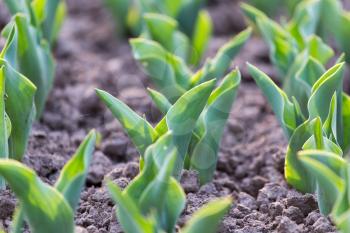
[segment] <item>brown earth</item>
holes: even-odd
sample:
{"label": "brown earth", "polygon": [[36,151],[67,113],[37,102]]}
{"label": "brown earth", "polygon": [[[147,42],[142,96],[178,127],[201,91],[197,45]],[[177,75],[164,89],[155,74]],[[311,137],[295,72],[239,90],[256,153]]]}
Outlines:
{"label": "brown earth", "polygon": [[[76,215],[76,224],[82,227],[82,232],[97,233],[111,232],[115,233],[123,232],[115,217],[115,208],[103,183],[104,177],[108,177],[124,188],[138,172],[138,154],[119,124],[94,94],[94,88],[101,88],[120,98],[141,114],[145,114],[150,121],[155,122],[161,117],[144,90],[149,84],[146,76],[133,59],[127,41],[121,40],[115,36],[113,22],[99,1],[68,0],[69,13],[60,36],[55,52],[57,63],[57,77],[42,120],[34,125],[24,163],[33,168],[45,182],[54,183],[61,169],[90,129],[95,128],[103,135],[103,142],[96,151]],[[240,66],[244,78],[223,138],[217,172],[214,181],[200,188],[194,172],[185,171],[181,182],[187,194],[187,206],[179,222],[180,227],[200,206],[216,197],[231,195],[235,198],[235,203],[221,225],[220,232],[251,233],[277,232],[282,233],[328,233],[336,231],[329,219],[320,215],[314,196],[309,194],[303,195],[287,185],[283,177],[285,148],[287,143],[282,132],[265,99],[247,74],[245,66],[246,61],[253,63],[274,77],[275,73],[269,62],[265,45],[259,38],[252,38],[231,66]],[[217,48],[233,35],[245,27],[236,1],[224,0],[212,0],[208,8],[214,20],[216,35],[213,39],[208,54],[213,54]],[[8,230],[16,201],[10,190],[0,191],[0,226]],[[9,17],[1,3],[0,8],[0,27],[4,26]]]}

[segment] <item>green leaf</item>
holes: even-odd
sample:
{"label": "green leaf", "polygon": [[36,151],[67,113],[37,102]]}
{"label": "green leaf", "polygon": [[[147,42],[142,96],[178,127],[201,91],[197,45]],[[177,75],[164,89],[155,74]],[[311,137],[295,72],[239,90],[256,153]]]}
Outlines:
{"label": "green leaf", "polygon": [[127,26],[128,26],[127,22],[130,5],[131,0],[104,0],[104,3],[106,7],[112,14],[115,20],[114,20],[117,25],[119,31],[120,31],[124,34],[126,33],[128,29]]}
{"label": "green leaf", "polygon": [[215,201],[212,201],[208,204],[203,207],[198,211],[197,211],[186,225],[182,232],[185,233],[196,233],[200,232],[213,233],[217,232],[217,228],[220,221],[223,217],[228,211],[232,203],[231,197],[227,197],[225,198],[219,199]]}
{"label": "green leaf", "polygon": [[[185,205],[183,192],[179,191],[182,188],[178,188],[179,184],[170,176],[173,172],[174,167],[176,159],[176,150],[172,150],[170,154],[166,155],[167,157],[161,167],[158,173],[143,192],[141,198],[140,196],[139,205],[142,210],[144,214],[150,213],[152,211],[156,211],[157,221],[159,226],[168,232],[172,232],[175,226],[176,221],[183,209]],[[163,153],[162,156],[166,156]]]}
{"label": "green leaf", "polygon": [[172,18],[165,15],[152,13],[148,13],[143,16],[145,21],[146,31],[150,38],[151,39],[157,42],[162,46],[169,52],[181,58],[186,61],[190,47],[189,40],[183,33],[178,30],[178,26],[177,22]]}
{"label": "green leaf", "polygon": [[194,131],[202,131],[199,134],[199,140],[196,144],[193,150],[189,152],[191,159],[191,168],[199,172],[199,176],[201,184],[211,181],[215,171],[218,158],[218,151],[226,122],[229,116],[230,111],[238,89],[241,78],[239,71],[235,70],[225,77],[220,86],[213,91],[208,100],[207,106],[201,115],[200,122],[201,124],[196,128],[203,126],[203,129],[199,129]]}
{"label": "green leaf", "polygon": [[8,116],[11,121],[12,128],[11,129],[11,134],[9,140],[9,156],[14,159],[21,160],[25,152],[30,131],[34,120],[35,114],[34,101],[34,97],[36,90],[35,86],[31,82],[8,65],[4,60],[0,59],[0,65],[3,64],[2,74],[5,78],[5,86],[7,97],[5,103],[6,112]]}
{"label": "green leaf", "polygon": [[329,60],[334,56],[334,52],[332,48],[322,41],[322,39],[316,36],[312,36],[308,39],[307,44],[307,48],[308,50],[310,55],[316,59],[324,65],[326,65]]}
{"label": "green leaf", "polygon": [[337,95],[335,92],[334,95],[333,95],[329,109],[328,117],[327,118],[323,125],[323,128],[327,137],[327,138],[331,139],[334,143],[338,144],[337,139],[338,139],[337,130]]}
{"label": "green leaf", "polygon": [[67,12],[67,7],[65,1],[62,0],[57,7],[56,14],[53,26],[52,26],[53,28],[51,34],[51,44],[53,44],[57,39],[59,35],[59,33],[63,25]]}
{"label": "green leaf", "polygon": [[350,146],[350,96],[346,95],[348,94],[343,93],[342,96],[342,105],[343,131],[343,143],[342,148],[345,154],[348,153]]}
{"label": "green leaf", "polygon": [[343,136],[342,121],[342,91],[344,68],[344,63],[341,63],[334,66],[327,71],[314,85],[312,89],[312,94],[308,102],[309,118],[312,119],[316,117],[320,117],[323,123],[327,119],[329,112],[332,97],[336,92],[337,98],[336,103],[338,103],[336,116],[337,128],[338,141],[342,146],[343,142],[342,134]]}
{"label": "green leaf", "polygon": [[58,32],[63,22],[66,10],[65,2],[60,0],[21,0],[17,1],[7,0],[5,2],[10,10],[11,14],[15,15],[19,13],[22,13],[27,16],[32,26],[37,29],[41,37],[48,41],[49,45],[54,43],[57,37]]}
{"label": "green leaf", "polygon": [[199,16],[200,11],[202,7],[204,4],[204,0],[192,0],[190,1],[183,1],[181,8],[177,16],[177,21],[179,22],[180,28],[189,38],[193,38],[193,33],[195,33],[195,29]]}
{"label": "green leaf", "polygon": [[171,107],[172,106],[171,104],[165,96],[161,93],[154,90],[150,88],[146,89],[148,90],[149,96],[150,96],[157,107],[161,112],[161,113],[166,114]]}
{"label": "green leaf", "polygon": [[153,143],[158,138],[158,134],[148,122],[143,118],[138,115],[126,105],[122,102],[108,93],[104,91],[96,89],[96,92],[100,99],[102,100],[112,113],[118,120],[120,122],[124,129],[131,139],[133,143],[137,148],[142,157],[147,147]]}
{"label": "green leaf", "polygon": [[246,4],[241,5],[243,11],[245,15],[250,21],[254,25],[258,28],[264,39],[268,45],[270,52],[270,58],[275,67],[276,67],[282,76],[286,75],[298,52],[298,46],[297,42],[293,36],[286,30],[281,26],[272,20],[267,17],[264,13],[253,7]]}
{"label": "green leaf", "polygon": [[259,87],[267,98],[277,118],[287,137],[291,137],[296,128],[304,121],[304,117],[298,113],[298,106],[296,106],[297,102],[291,102],[288,98],[285,92],[284,92],[265,74],[257,68],[250,64],[248,64],[248,68],[250,73]]}
{"label": "green leaf", "polygon": [[54,67],[55,67],[52,55],[49,48],[46,43],[40,40],[39,32],[30,24],[27,17],[22,14],[16,14],[13,19],[16,31],[12,37],[12,46],[15,47],[10,49],[3,55],[6,60],[8,60],[11,66],[32,81],[38,89],[37,90],[35,98],[35,102],[37,110],[37,118],[39,118],[44,108],[45,103],[53,84],[54,74]]}
{"label": "green leaf", "polygon": [[30,4],[30,6],[32,9],[34,14],[35,20],[38,24],[40,24],[44,21],[47,16],[46,15],[47,12],[45,10],[47,2],[47,0],[32,0]]}
{"label": "green leaf", "polygon": [[[0,67],[0,154],[1,158],[8,158],[9,155],[8,150],[8,139],[10,135],[9,128],[9,124],[6,115],[7,115],[5,111],[5,98],[6,94],[5,89],[5,81],[4,66]],[[0,184],[0,188],[4,186]]]}
{"label": "green leaf", "polygon": [[125,193],[136,202],[139,200],[143,192],[146,188],[150,181],[151,181],[155,178],[159,171],[163,166],[164,162],[168,157],[164,155],[167,155],[175,149],[172,139],[172,132],[168,132],[163,135],[154,143],[148,147],[145,153],[144,160],[144,165],[141,169],[140,174],[133,179],[125,190]]}
{"label": "green leaf", "polygon": [[[337,14],[339,18],[338,20],[339,20],[337,24],[330,23],[330,25],[335,28],[333,28],[336,40],[337,43],[341,50],[345,52],[346,56],[346,61],[349,62],[350,60],[350,50],[348,44],[347,38],[349,38],[350,37],[350,33],[348,29],[348,28],[350,24],[350,14],[348,11],[344,11],[340,6],[340,11],[338,10]],[[327,27],[325,24],[325,28]]]}
{"label": "green leaf", "polygon": [[61,4],[65,4],[63,1],[59,0],[46,0],[46,5],[45,9],[46,15],[45,19],[42,25],[42,27],[44,38],[46,38],[50,45],[51,44],[57,39],[54,37],[63,21],[65,13],[65,6]]}
{"label": "green leaf", "polygon": [[224,75],[227,70],[230,66],[231,63],[234,58],[239,52],[250,37],[252,30],[250,27],[233,38],[222,47],[220,48],[215,57],[207,62],[202,69],[202,74],[198,77],[191,81],[195,84],[210,80],[214,78],[221,79]]}
{"label": "green leaf", "polygon": [[18,162],[13,160],[0,160],[0,175],[4,177],[16,195],[20,202],[31,230],[36,233],[48,233],[46,232],[58,233],[65,232],[70,233],[74,232],[73,212],[71,208],[64,198],[62,194],[40,180],[35,173],[35,172]]}
{"label": "green leaf", "polygon": [[146,153],[144,166],[140,173],[126,188],[123,192],[124,196],[128,197],[131,202],[133,202],[139,213],[143,214],[143,216],[147,216],[152,215],[157,221],[157,226],[166,232],[173,232],[177,220],[185,207],[185,195],[179,183],[174,178],[170,177],[177,156],[175,148],[172,142],[172,136],[171,132],[168,132],[147,149]]}
{"label": "green leaf", "polygon": [[193,75],[182,59],[168,52],[157,43],[153,41],[141,38],[129,40],[133,50],[134,58],[140,62],[147,73],[158,90],[165,95],[172,103],[176,101],[189,87],[189,78]]}
{"label": "green leaf", "polygon": [[144,217],[140,211],[138,207],[128,195],[123,194],[119,187],[115,185],[111,182],[108,182],[107,185],[113,199],[117,204],[117,213],[118,219],[121,225],[125,232],[140,233],[151,233],[155,231],[155,224],[151,220]]}
{"label": "green leaf", "polygon": [[[176,159],[176,152],[174,149],[165,159],[163,166],[159,169],[158,173],[154,179],[148,184],[147,188],[143,191],[139,201],[140,204],[139,207],[143,212],[144,214],[148,213],[153,209],[159,213],[162,211],[165,201],[169,182],[174,168],[174,164]],[[161,156],[165,156],[164,154]]]}
{"label": "green leaf", "polygon": [[258,25],[257,24],[258,19],[267,17],[265,13],[264,13],[257,8],[256,8],[251,5],[245,3],[241,3],[240,5],[243,12],[245,16],[250,23],[254,25]]}
{"label": "green leaf", "polygon": [[175,172],[174,176],[179,177],[183,168],[183,165],[190,141],[192,134],[192,132],[196,125],[198,119],[203,110],[214,87],[215,80],[211,80],[195,87],[190,90],[180,97],[177,101],[169,110],[165,118],[168,129],[172,131],[174,143],[177,148],[178,152],[178,159],[176,162],[174,173]]}
{"label": "green leaf", "polygon": [[5,118],[4,116],[5,122],[5,127],[7,136],[5,138],[8,140],[11,134],[12,126],[11,120],[10,119],[6,113],[5,111]]}
{"label": "green leaf", "polygon": [[340,232],[342,232],[347,233],[350,228],[350,204],[349,200],[350,188],[349,184],[350,170],[350,165],[347,161],[344,173],[342,174],[343,182],[344,180],[344,185],[342,194],[337,201],[334,206],[331,216],[336,225]]}
{"label": "green leaf", "polygon": [[11,14],[14,15],[19,12],[21,12],[27,14],[29,16],[31,15],[30,11],[29,2],[28,0],[15,0],[17,1],[9,0],[4,0],[4,1],[8,8]]}
{"label": "green leaf", "polygon": [[93,152],[96,141],[96,131],[91,131],[81,144],[77,151],[73,156],[66,164],[63,168],[60,176],[57,181],[55,185],[56,189],[61,192],[74,211],[79,201],[81,191],[84,185],[88,170],[92,157]]}
{"label": "green leaf", "polygon": [[196,24],[194,34],[193,32],[192,45],[193,48],[192,55],[190,58],[190,64],[197,66],[200,62],[207,48],[210,39],[212,34],[213,28],[212,22],[209,13],[203,10],[199,12]]}
{"label": "green leaf", "polygon": [[331,211],[335,203],[342,193],[343,191],[344,182],[340,177],[343,173],[346,166],[346,162],[338,155],[323,151],[311,150],[301,151],[298,155],[302,163],[310,172],[317,180],[316,193],[318,198],[318,202],[320,210],[324,215],[328,215]]}
{"label": "green leaf", "polygon": [[[1,67],[0,70],[0,154],[1,158],[8,158],[9,155],[8,150],[8,139],[10,135],[10,133],[8,129],[8,124],[6,120],[5,103],[5,79],[4,70],[3,72],[4,67]],[[4,189],[5,188],[5,184],[4,180],[0,178],[0,190]]]}
{"label": "green leaf", "polygon": [[164,0],[162,1],[158,1],[160,4],[162,8],[162,12],[163,12],[167,15],[172,16],[170,17],[175,17],[179,12],[183,3],[183,1]]}
{"label": "green leaf", "polygon": [[288,183],[290,184],[298,190],[303,192],[307,192],[312,193],[315,189],[314,180],[312,176],[309,171],[305,170],[304,166],[301,163],[297,156],[298,153],[303,149],[304,145],[310,138],[314,134],[315,126],[317,124],[321,125],[320,117],[312,120],[307,120],[296,129],[289,141],[289,144],[287,149],[285,165],[285,177]]}
{"label": "green leaf", "polygon": [[24,224],[25,220],[24,218],[25,218],[24,212],[22,207],[19,203],[16,208],[14,213],[13,214],[12,220],[11,233],[22,233],[23,231]]}
{"label": "green leaf", "polygon": [[293,96],[297,101],[300,105],[301,110],[304,115],[308,116],[308,111],[307,107],[308,101],[311,95],[312,87],[317,80],[325,73],[325,69],[321,63],[313,57],[309,56],[307,52],[303,52],[297,56],[289,71],[287,76],[283,83],[283,90],[286,92],[287,96]]}
{"label": "green leaf", "polygon": [[164,208],[164,212],[166,216],[166,222],[165,224],[167,227],[168,232],[171,232],[175,228],[177,220],[178,220],[185,207],[186,203],[186,196],[181,186],[176,179],[172,178],[171,177],[169,184],[166,202],[166,206]]}
{"label": "green leaf", "polygon": [[212,62],[213,70],[213,78],[219,78],[223,77],[224,73],[226,72],[235,56],[236,56],[250,37],[252,32],[252,28],[247,28],[247,29],[243,31],[234,37],[222,47],[219,50]]}
{"label": "green leaf", "polygon": [[289,24],[289,30],[294,37],[298,42],[301,47],[304,45],[306,39],[316,33],[317,27],[318,27],[319,19],[321,11],[321,1],[317,0],[306,1],[300,2],[297,6],[290,23]]}
{"label": "green leaf", "polygon": [[177,21],[176,21],[172,18],[165,15],[152,13],[146,13],[148,14],[144,14],[145,25],[147,26],[147,31],[150,35],[151,39],[158,42],[159,43],[170,52],[174,52],[173,49],[176,49],[173,47],[174,41],[173,42],[174,36],[174,34],[177,28]]}
{"label": "green leaf", "polygon": [[333,217],[333,220],[335,223],[340,232],[345,233],[349,232],[350,230],[350,210],[346,211],[346,212],[339,216]]}

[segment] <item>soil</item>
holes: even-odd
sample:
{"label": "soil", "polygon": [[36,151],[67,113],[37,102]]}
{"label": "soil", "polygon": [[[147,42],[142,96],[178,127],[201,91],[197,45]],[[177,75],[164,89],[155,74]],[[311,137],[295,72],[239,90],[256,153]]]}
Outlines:
{"label": "soil", "polygon": [[[44,181],[53,184],[57,178],[61,169],[90,129],[95,128],[103,135],[103,142],[96,150],[76,216],[76,222],[80,232],[88,233],[123,232],[115,216],[115,207],[104,185],[104,178],[108,177],[124,188],[138,172],[138,154],[119,124],[94,94],[94,88],[101,88],[120,98],[141,114],[145,114],[150,121],[155,122],[160,118],[159,112],[155,109],[145,91],[145,87],[150,85],[147,78],[133,58],[126,40],[118,39],[115,33],[113,21],[99,1],[67,0],[69,12],[55,50],[55,56],[57,60],[57,74],[55,84],[41,120],[34,125],[24,163],[34,169]],[[281,233],[324,233],[337,232],[328,218],[320,215],[314,195],[308,194],[301,194],[286,184],[283,176],[284,170],[284,156],[287,143],[281,130],[265,99],[246,72],[245,62],[250,61],[274,77],[275,71],[270,64],[264,43],[259,38],[253,37],[233,63],[231,67],[240,66],[243,76],[243,83],[228,122],[221,146],[217,171],[214,181],[200,188],[195,172],[185,170],[181,182],[187,194],[187,205],[178,225],[182,226],[195,210],[214,198],[231,194],[235,198],[235,203],[221,225],[219,232],[252,233],[276,232]],[[207,55],[213,54],[217,48],[233,35],[244,28],[244,22],[237,6],[238,1],[226,0],[212,0],[208,8],[214,20],[215,34]],[[11,190],[0,191],[0,228],[9,228],[16,201]],[[0,2],[0,27],[3,27],[9,18],[4,6]]]}

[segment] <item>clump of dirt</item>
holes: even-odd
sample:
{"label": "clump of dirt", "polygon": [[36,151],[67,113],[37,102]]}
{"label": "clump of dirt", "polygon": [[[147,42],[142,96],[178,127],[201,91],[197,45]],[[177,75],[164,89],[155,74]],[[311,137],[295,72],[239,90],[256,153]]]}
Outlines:
{"label": "clump of dirt", "polygon": [[[55,55],[57,62],[57,72],[55,84],[41,120],[34,125],[24,163],[34,169],[44,181],[52,184],[56,181],[61,169],[91,128],[96,128],[103,136],[103,143],[96,149],[87,180],[75,218],[80,232],[88,233],[123,232],[115,216],[116,207],[113,203],[104,185],[104,180],[108,178],[124,188],[138,173],[138,154],[119,124],[112,116],[95,95],[94,88],[101,88],[120,98],[141,114],[145,114],[151,122],[156,122],[160,116],[159,112],[154,108],[144,88],[150,85],[146,76],[132,57],[127,41],[118,39],[115,35],[113,21],[99,1],[67,0],[69,12],[55,50]],[[187,204],[178,226],[183,226],[195,210],[214,198],[231,194],[235,198],[235,203],[221,225],[220,232],[251,233],[280,232],[278,233],[299,232],[324,233],[337,232],[330,221],[319,213],[315,197],[310,194],[301,194],[287,185],[283,177],[285,148],[287,143],[277,122],[264,98],[247,73],[245,65],[246,60],[253,63],[275,78],[275,72],[268,59],[268,52],[263,42],[258,38],[253,37],[233,63],[232,68],[239,66],[244,79],[223,137],[217,171],[212,182],[200,188],[196,172],[184,171],[181,183],[187,195]],[[231,36],[244,28],[237,1],[223,0],[210,1],[209,12],[213,17],[217,32],[208,51],[209,56]],[[0,192],[0,228],[9,229],[11,218],[16,202],[13,193],[8,189]],[[8,19],[8,15],[1,4],[0,9],[0,26],[3,27]]]}

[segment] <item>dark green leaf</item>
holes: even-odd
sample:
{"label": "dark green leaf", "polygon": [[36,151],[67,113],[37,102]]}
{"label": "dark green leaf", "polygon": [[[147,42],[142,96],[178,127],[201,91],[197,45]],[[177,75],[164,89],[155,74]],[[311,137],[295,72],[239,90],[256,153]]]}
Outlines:
{"label": "dark green leaf", "polygon": [[84,185],[88,170],[92,157],[93,152],[96,141],[96,132],[92,130],[89,134],[81,144],[77,151],[73,156],[62,169],[61,174],[55,185],[56,189],[61,192],[74,211],[79,201],[81,191]]}

